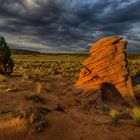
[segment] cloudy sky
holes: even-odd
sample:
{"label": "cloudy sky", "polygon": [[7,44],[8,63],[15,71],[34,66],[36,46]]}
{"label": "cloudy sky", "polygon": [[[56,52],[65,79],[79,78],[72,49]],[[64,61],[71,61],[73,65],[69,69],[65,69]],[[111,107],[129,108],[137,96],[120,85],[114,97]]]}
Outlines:
{"label": "cloudy sky", "polygon": [[140,52],[140,0],[0,0],[0,35],[3,35],[6,39],[10,47],[13,48],[33,50],[43,52],[68,52],[83,53],[87,53],[91,44],[100,38],[105,37],[111,35],[119,35],[129,40],[129,44],[126,51],[133,52]]}

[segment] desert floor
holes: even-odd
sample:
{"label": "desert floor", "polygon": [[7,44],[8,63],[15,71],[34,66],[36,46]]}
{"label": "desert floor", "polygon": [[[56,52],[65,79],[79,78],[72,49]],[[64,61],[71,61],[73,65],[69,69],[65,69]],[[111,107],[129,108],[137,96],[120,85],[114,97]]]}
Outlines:
{"label": "desert floor", "polygon": [[[58,74],[44,75],[35,75],[31,70],[28,76],[27,71],[21,72],[21,66],[17,71],[17,67],[13,73],[10,77],[5,77],[1,76],[0,81],[0,140],[10,140],[8,139],[17,140],[21,139],[26,140],[111,140],[140,140],[140,128],[132,118],[126,112],[132,108],[123,101],[120,97],[116,96],[110,98],[104,99],[98,103],[94,102],[87,102],[82,98],[88,98],[80,95],[78,90],[72,87],[76,81],[76,79],[65,77],[59,73]],[[46,115],[47,120],[47,124],[43,131],[39,133],[29,131],[31,130],[30,125],[22,119],[16,118],[13,114],[19,111],[27,110],[31,107],[43,107],[48,109],[49,111]],[[119,120],[116,126],[112,123],[112,119],[108,112],[112,109],[116,109],[122,116]],[[137,98],[139,104],[139,93],[140,89],[139,82],[139,78],[137,78],[134,83],[134,87]],[[37,94],[38,99],[27,99],[26,97],[34,94]]]}

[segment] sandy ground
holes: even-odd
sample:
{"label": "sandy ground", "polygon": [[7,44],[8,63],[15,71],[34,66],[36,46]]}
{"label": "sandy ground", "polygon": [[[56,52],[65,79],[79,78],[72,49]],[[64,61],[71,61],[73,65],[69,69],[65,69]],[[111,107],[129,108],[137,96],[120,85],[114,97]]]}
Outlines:
{"label": "sandy ground", "polygon": [[[75,94],[71,83],[66,81],[63,77],[58,77],[53,79],[45,78],[40,79],[42,84],[46,83],[46,82],[50,84],[49,90],[47,90],[43,87],[39,96],[40,96],[46,100],[45,104],[38,102],[31,101],[27,101],[24,97],[32,92],[36,87],[36,83],[34,78],[32,78],[27,82],[22,82],[22,78],[16,75],[12,75],[14,76],[9,77],[6,82],[0,82],[0,85],[5,85],[9,86],[14,85],[18,90],[11,92],[4,89],[0,89],[0,130],[4,129],[5,133],[0,138],[6,140],[10,139],[13,140],[23,139],[26,140],[66,140],[140,140],[140,127],[136,125],[132,119],[128,119],[120,120],[118,126],[113,126],[111,123],[111,117],[103,112],[100,106],[95,106],[94,104],[90,104],[86,105],[82,103],[80,97]],[[12,118],[10,114],[16,110],[22,110],[31,107],[37,107],[42,106],[51,110],[47,115],[48,123],[46,129],[41,133],[30,133],[29,130],[30,128],[21,122]],[[112,108],[116,108],[120,111],[123,111],[130,107],[122,101],[118,103],[116,99],[113,101],[107,101],[106,103]],[[10,127],[10,122],[8,125],[8,120],[13,120],[13,128]],[[18,131],[15,130],[16,127],[19,127]],[[58,105],[61,109],[57,109]],[[7,123],[7,126],[4,125]]]}

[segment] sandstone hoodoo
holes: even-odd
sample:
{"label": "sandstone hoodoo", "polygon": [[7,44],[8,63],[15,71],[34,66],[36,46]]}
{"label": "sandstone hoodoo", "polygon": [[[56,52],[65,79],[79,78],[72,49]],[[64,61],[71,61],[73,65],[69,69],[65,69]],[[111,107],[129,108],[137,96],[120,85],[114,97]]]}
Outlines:
{"label": "sandstone hoodoo", "polygon": [[108,92],[112,92],[113,94],[117,94],[116,91],[130,104],[135,106],[136,102],[135,96],[133,90],[131,79],[129,75],[129,70],[127,66],[127,62],[125,50],[126,46],[128,42],[122,38],[117,36],[109,36],[111,37],[104,38],[98,41],[94,44],[93,45],[90,50],[90,57],[85,60],[83,64],[83,68],[81,70],[79,79],[75,85],[77,87],[83,89],[83,91],[86,91],[85,94],[89,91],[96,90],[101,90],[103,95],[104,94],[108,94]]}

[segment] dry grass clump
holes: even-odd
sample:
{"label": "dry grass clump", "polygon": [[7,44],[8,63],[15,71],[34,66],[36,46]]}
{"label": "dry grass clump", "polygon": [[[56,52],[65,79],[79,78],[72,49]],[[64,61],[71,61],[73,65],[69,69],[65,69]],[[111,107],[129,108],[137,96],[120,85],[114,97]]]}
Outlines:
{"label": "dry grass clump", "polygon": [[29,109],[19,112],[21,111],[17,111],[17,112],[16,114],[14,113],[16,116],[14,117],[20,117],[21,121],[23,118],[23,120],[27,120],[27,121],[30,126],[32,132],[39,132],[43,131],[43,130],[47,125],[47,113],[51,111],[46,108],[42,107],[33,107],[31,108],[27,108]]}
{"label": "dry grass clump", "polygon": [[0,74],[0,82],[6,82],[7,81],[7,77],[4,75]]}
{"label": "dry grass clump", "polygon": [[10,92],[14,92],[18,90],[16,86],[14,85],[10,85],[2,84],[1,86],[0,84],[0,89],[3,90]]}
{"label": "dry grass clump", "polygon": [[51,84],[48,82],[47,81],[44,85],[44,87],[46,91],[50,91],[51,88]]}
{"label": "dry grass clump", "polygon": [[3,90],[8,88],[8,85],[4,84],[2,84],[1,86],[0,84],[0,89]]}
{"label": "dry grass clump", "polygon": [[23,78],[22,76],[23,80],[29,80],[29,75],[26,71],[24,74],[23,72]]}
{"label": "dry grass clump", "polygon": [[18,90],[16,86],[12,85],[10,86],[5,90],[9,92],[14,92]]}
{"label": "dry grass clump", "polygon": [[47,113],[51,111],[46,108],[42,107],[35,107],[33,108],[29,108],[25,110],[22,110],[16,111],[12,113],[12,117],[10,116],[6,118],[1,118],[0,121],[0,140],[4,140],[19,139],[25,138],[26,135],[31,132],[36,132],[34,133],[42,132],[47,125]]}
{"label": "dry grass clump", "polygon": [[132,119],[131,114],[129,110],[126,111],[121,113],[120,114],[120,119],[127,120],[128,119]]}
{"label": "dry grass clump", "polygon": [[40,94],[42,89],[42,84],[39,82],[37,82],[36,85],[36,91],[35,89],[36,94]]}
{"label": "dry grass clump", "polygon": [[135,121],[137,125],[140,125],[140,108],[138,107],[136,107],[132,109],[132,117],[134,121]]}
{"label": "dry grass clump", "polygon": [[25,96],[26,101],[27,100],[31,100],[35,102],[42,102],[40,103],[44,104],[46,103],[45,98],[44,100],[41,96],[40,98],[40,94],[42,89],[42,86],[40,82],[37,82],[36,85],[36,87],[33,93],[29,93],[31,94]]}
{"label": "dry grass clump", "polygon": [[110,108],[107,106],[103,106],[101,109],[101,113],[105,115],[106,115],[110,113]]}
{"label": "dry grass clump", "polygon": [[22,120],[19,118],[12,118],[8,119],[1,119],[0,122],[0,139],[4,139],[6,140],[14,138],[19,138],[23,136],[27,133],[28,129],[27,128],[27,121],[23,119]]}
{"label": "dry grass clump", "polygon": [[118,123],[120,118],[120,114],[117,110],[113,109],[110,111],[110,115],[112,118],[112,122],[114,126],[115,124],[115,127]]}

